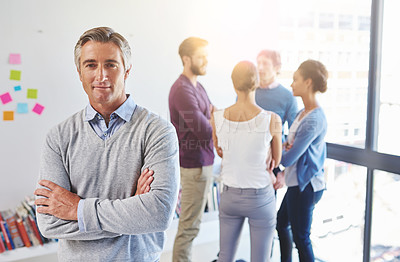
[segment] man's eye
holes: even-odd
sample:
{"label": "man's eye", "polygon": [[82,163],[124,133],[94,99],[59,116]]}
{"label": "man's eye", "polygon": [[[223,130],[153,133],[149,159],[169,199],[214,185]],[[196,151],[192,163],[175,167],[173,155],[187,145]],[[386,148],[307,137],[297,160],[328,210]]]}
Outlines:
{"label": "man's eye", "polygon": [[116,68],[117,66],[118,65],[111,63],[106,64],[106,67],[109,68]]}
{"label": "man's eye", "polygon": [[93,68],[97,66],[94,64],[86,64],[87,69],[88,68]]}

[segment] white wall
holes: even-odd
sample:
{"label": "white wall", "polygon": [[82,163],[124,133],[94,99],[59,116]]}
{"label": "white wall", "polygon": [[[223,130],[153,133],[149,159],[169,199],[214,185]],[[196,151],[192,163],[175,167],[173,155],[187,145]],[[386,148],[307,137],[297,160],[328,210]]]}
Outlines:
{"label": "white wall", "polygon": [[[230,105],[235,98],[230,79],[231,70],[238,61],[246,59],[254,61],[259,49],[277,47],[277,0],[205,0],[201,1],[189,0],[147,0],[116,0],[112,1],[98,0],[73,0],[65,1],[43,0],[0,0],[0,94],[10,92],[15,100],[7,105],[0,104],[0,210],[14,207],[27,195],[31,195],[34,189],[38,173],[41,148],[47,131],[53,126],[84,107],[87,102],[87,98],[81,86],[73,61],[73,48],[80,35],[86,30],[98,26],[110,26],[127,38],[133,49],[133,73],[127,83],[127,92],[132,94],[137,103],[148,108],[168,119],[167,100],[169,88],[182,71],[180,59],[177,53],[178,47],[182,40],[190,36],[199,36],[210,41],[208,75],[199,78],[205,87],[213,103],[220,108]],[[16,114],[14,121],[3,121],[2,110],[15,110],[16,102],[28,102],[31,107],[37,101],[46,107],[41,117],[32,113],[24,115]],[[23,92],[15,93],[12,88],[19,83],[23,89],[37,88],[39,97],[36,101],[26,99]],[[21,53],[23,64],[14,66],[7,63],[9,53]],[[8,80],[10,69],[22,70],[22,78],[20,82]]]}

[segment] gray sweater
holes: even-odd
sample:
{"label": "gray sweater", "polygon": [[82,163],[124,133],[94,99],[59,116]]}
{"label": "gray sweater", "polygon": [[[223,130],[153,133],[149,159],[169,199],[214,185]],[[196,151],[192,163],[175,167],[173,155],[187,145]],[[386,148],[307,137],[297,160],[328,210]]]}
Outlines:
{"label": "gray sweater", "polygon": [[[173,126],[158,116],[141,107],[137,106],[131,120],[125,124],[109,139],[103,140],[95,133],[88,122],[84,122],[84,109],[50,130],[47,136],[41,159],[40,178],[50,180],[85,199],[83,212],[84,232],[80,231],[77,221],[66,221],[52,216],[37,213],[37,220],[40,230],[45,237],[60,239],[58,254],[60,261],[127,261],[150,262],[159,260],[165,241],[165,231],[170,224],[175,208],[179,186],[179,166],[177,137]],[[136,189],[137,178],[145,167],[155,171],[150,193],[131,197]]]}

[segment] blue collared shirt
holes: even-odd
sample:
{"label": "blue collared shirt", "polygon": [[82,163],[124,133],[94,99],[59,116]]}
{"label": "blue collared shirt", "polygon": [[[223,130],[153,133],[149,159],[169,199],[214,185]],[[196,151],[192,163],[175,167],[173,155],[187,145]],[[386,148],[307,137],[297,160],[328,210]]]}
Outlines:
{"label": "blue collared shirt", "polygon": [[[107,128],[104,118],[89,104],[87,105],[86,109],[86,113],[84,121],[89,123],[98,136],[102,139],[105,140],[109,138],[121,127],[130,120],[136,108],[136,104],[131,96],[128,93],[127,98],[123,104],[116,110],[110,115],[110,120]],[[82,199],[79,201],[77,213],[78,219],[78,224],[80,231],[84,231],[83,215],[84,199]]]}
{"label": "blue collared shirt", "polygon": [[86,110],[85,120],[84,121],[88,122],[96,133],[101,139],[105,140],[109,138],[123,125],[130,120],[136,107],[134,100],[128,95],[126,101],[116,110],[110,115],[110,120],[107,128],[104,118],[89,104],[87,105]]}

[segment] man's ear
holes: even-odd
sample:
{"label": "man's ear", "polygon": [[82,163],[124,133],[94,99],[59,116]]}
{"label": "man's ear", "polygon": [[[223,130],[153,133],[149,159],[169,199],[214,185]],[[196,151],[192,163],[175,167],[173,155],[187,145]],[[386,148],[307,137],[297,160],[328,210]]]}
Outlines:
{"label": "man's ear", "polygon": [[132,68],[132,65],[130,65],[130,67],[126,70],[124,78],[125,81],[128,77]]}
{"label": "man's ear", "polygon": [[182,59],[184,67],[186,66],[190,66],[191,60],[192,59],[188,56],[183,56]]}
{"label": "man's ear", "polygon": [[82,83],[82,76],[80,71],[77,67],[77,71],[79,75],[80,80]]}

